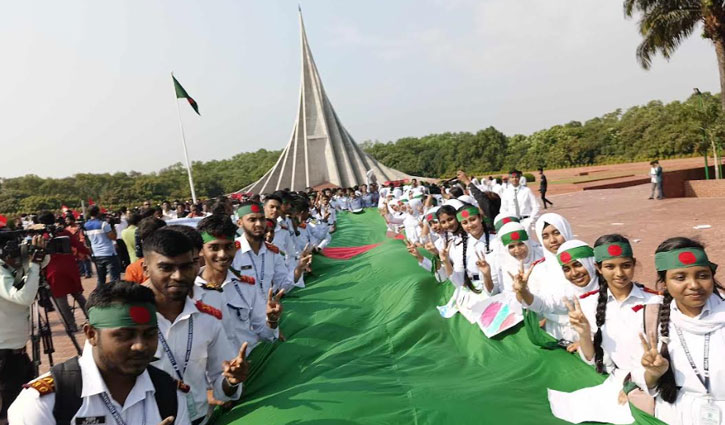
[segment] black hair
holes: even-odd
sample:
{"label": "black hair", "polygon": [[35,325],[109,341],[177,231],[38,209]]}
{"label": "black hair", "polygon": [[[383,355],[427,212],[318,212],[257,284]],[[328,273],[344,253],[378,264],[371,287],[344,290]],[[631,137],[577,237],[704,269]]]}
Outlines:
{"label": "black hair", "polygon": [[[676,384],[667,342],[663,342],[660,352],[660,355],[668,361],[670,366],[663,376],[660,377],[658,384],[661,398],[669,403],[674,403],[678,394],[678,388]],[[689,248],[704,249],[703,245],[697,241],[684,237],[673,237],[664,241],[656,248],[655,253],[663,252],[667,252],[678,249]],[[659,333],[662,338],[669,338],[669,325],[671,304],[674,299],[665,286],[663,302],[660,311],[659,318],[660,326]],[[661,271],[657,271],[657,282],[663,285],[666,281],[666,270]],[[714,281],[714,276],[715,270],[712,270]]]}
{"label": "black hair", "polygon": [[236,235],[237,227],[232,221],[230,217],[225,214],[213,214],[206,217],[199,222],[197,226],[198,233],[206,232],[217,237],[223,236],[222,237],[232,238]]}
{"label": "black hair", "polygon": [[267,202],[273,200],[274,200],[280,203],[280,205],[283,203],[281,198],[278,195],[274,194],[270,194],[265,197],[264,204],[266,205]]}
{"label": "black hair", "polygon": [[96,217],[98,216],[100,212],[100,208],[96,205],[94,205],[89,208],[88,213],[90,217]]}
{"label": "black hair", "polygon": [[475,293],[480,294],[482,291],[482,289],[476,289],[468,275],[467,262],[467,247],[468,235],[466,232],[462,232],[461,237],[461,243],[463,244],[462,249],[463,265],[464,273],[463,271],[464,284],[468,289]]}
{"label": "black hair", "polygon": [[38,219],[39,223],[47,225],[53,225],[55,222],[55,217],[53,213],[48,211],[41,211],[38,216]]}
{"label": "black hair", "polygon": [[180,225],[176,224],[166,226],[166,228],[180,233],[186,236],[192,243],[192,247],[198,251],[201,251],[204,243],[200,233],[195,228],[185,225]]}
{"label": "black hair", "polygon": [[107,284],[98,286],[89,296],[86,305],[87,310],[93,307],[106,307],[110,305],[120,303],[124,304],[139,303],[146,303],[155,304],[155,298],[151,289],[133,282],[120,280],[111,282]]}
{"label": "black hair", "polygon": [[[595,271],[599,284],[598,298],[595,317],[597,329],[593,339],[594,353],[594,360],[597,372],[601,374],[606,373],[603,361],[603,350],[601,346],[602,342],[602,327],[605,323],[606,319],[606,310],[608,298],[608,283],[598,271]],[[600,236],[595,242],[594,247],[605,244],[616,243],[614,242],[630,244],[629,240],[620,234],[609,234]],[[598,261],[597,265],[601,267],[602,263]]]}
{"label": "black hair", "polygon": [[449,193],[454,197],[457,198],[461,196],[463,196],[464,193],[462,188],[456,184],[449,189]]}
{"label": "black hair", "polygon": [[483,230],[484,241],[485,243],[486,252],[490,252],[490,240],[489,229],[479,208],[472,204],[465,203],[456,211],[455,215],[456,214],[464,209],[469,207],[473,207],[477,209],[478,213],[477,214],[480,218]]}
{"label": "black hair", "polygon": [[172,229],[167,227],[156,230],[143,240],[143,251],[145,258],[149,253],[154,252],[169,257],[174,257],[193,251],[194,245],[190,238],[178,230]]}
{"label": "black hair", "polygon": [[137,213],[131,213],[129,216],[127,221],[129,226],[136,225],[141,221],[141,215]]}
{"label": "black hair", "polygon": [[152,216],[141,219],[138,224],[137,231],[137,235],[142,242],[145,239],[155,231],[167,225],[165,221],[159,219]]}

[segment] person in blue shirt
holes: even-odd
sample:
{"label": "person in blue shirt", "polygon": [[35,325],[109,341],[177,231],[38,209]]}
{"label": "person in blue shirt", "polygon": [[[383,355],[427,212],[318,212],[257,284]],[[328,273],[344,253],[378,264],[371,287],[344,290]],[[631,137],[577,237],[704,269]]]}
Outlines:
{"label": "person in blue shirt", "polygon": [[89,208],[89,215],[90,219],[84,224],[85,233],[91,244],[92,254],[97,270],[97,287],[104,285],[106,281],[107,274],[110,273],[111,281],[115,281],[120,280],[121,268],[121,264],[119,258],[116,253],[113,241],[117,238],[116,234],[111,226],[108,222],[101,220],[99,207],[95,205]]}

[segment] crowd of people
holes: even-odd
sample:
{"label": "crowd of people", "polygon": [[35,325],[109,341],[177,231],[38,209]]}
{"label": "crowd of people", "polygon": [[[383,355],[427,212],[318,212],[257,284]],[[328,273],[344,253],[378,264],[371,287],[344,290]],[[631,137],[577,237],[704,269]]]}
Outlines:
{"label": "crowd of people", "polygon": [[[656,250],[655,261],[658,277],[655,288],[642,285],[635,280],[636,260],[631,243],[621,234],[603,234],[591,245],[574,237],[570,223],[562,215],[544,212],[520,171],[512,170],[505,179],[475,179],[462,172],[443,184],[391,182],[379,188],[375,183],[353,187],[238,195],[197,204],[163,202],[108,214],[94,204],[82,225],[72,213],[56,214],[45,212],[18,220],[17,227],[56,226],[52,237],[69,239],[70,251],[43,256],[46,240],[36,236],[27,242],[35,248],[29,266],[23,267],[14,246],[1,247],[0,320],[9,325],[0,327],[0,396],[10,424],[99,423],[203,424],[208,420],[214,405],[229,405],[240,399],[248,372],[248,355],[260,342],[282,339],[279,328],[284,295],[303,286],[314,256],[329,244],[340,213],[379,212],[391,233],[404,235],[408,251],[438,282],[456,287],[449,303],[439,308],[444,318],[459,313],[474,324],[476,305],[494,296],[524,311],[526,326],[550,336],[536,342],[550,349],[562,348],[577,354],[600,373],[609,375],[602,385],[569,393],[548,391],[553,415],[577,423],[583,421],[616,422],[628,414],[627,399],[670,424],[718,424],[725,404],[725,367],[709,359],[725,347],[725,308],[713,265],[701,243],[682,237],[665,239]],[[82,355],[53,367],[49,373],[32,381],[27,353],[28,312],[43,275],[71,332],[79,331],[67,299],[69,294],[88,319],[83,329],[86,339]],[[91,274],[90,260],[96,265],[97,286],[86,301],[80,279]],[[540,196],[547,209],[545,175],[540,169]]]}

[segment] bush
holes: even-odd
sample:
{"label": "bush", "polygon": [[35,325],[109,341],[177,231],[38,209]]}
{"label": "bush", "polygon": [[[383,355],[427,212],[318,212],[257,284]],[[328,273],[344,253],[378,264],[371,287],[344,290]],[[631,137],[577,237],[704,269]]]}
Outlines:
{"label": "bush", "polygon": [[530,173],[524,173],[523,175],[526,179],[527,184],[530,183],[532,183],[536,181],[536,179],[534,175]]}

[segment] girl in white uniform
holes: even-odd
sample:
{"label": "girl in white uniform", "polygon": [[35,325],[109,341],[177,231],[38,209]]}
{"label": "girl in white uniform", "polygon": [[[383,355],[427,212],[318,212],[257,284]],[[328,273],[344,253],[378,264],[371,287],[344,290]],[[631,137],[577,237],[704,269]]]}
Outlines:
{"label": "girl in white uniform", "polygon": [[540,249],[531,245],[528,235],[524,227],[518,222],[511,222],[500,227],[497,231],[497,240],[501,247],[500,251],[497,257],[501,266],[501,286],[498,292],[513,292],[513,277],[519,272],[522,267],[527,270],[531,268],[534,262],[542,258],[543,254]]}
{"label": "girl in white uniform", "polygon": [[641,339],[644,351],[641,363],[648,392],[656,397],[655,417],[671,425],[715,425],[725,423],[723,416],[725,409],[725,363],[722,355],[725,351],[725,303],[718,294],[715,277],[716,265],[710,262],[701,244],[683,237],[675,237],[665,241],[656,249],[655,262],[659,282],[665,285],[664,299],[659,318],[659,340],[661,347],[658,352],[654,335]]}
{"label": "girl in white uniform", "polygon": [[484,233],[483,219],[477,207],[469,204],[465,204],[457,210],[456,217],[464,231],[461,235],[460,240],[449,247],[449,254],[452,268],[448,270],[451,281],[457,288],[453,296],[457,310],[473,324],[477,321],[475,310],[476,306],[494,292],[500,281],[498,264],[492,254],[486,254],[486,245],[484,241]]}
{"label": "girl in white uniform", "polygon": [[[639,365],[642,352],[639,336],[644,327],[644,307],[649,304],[659,305],[662,299],[656,292],[633,282],[635,261],[629,241],[621,235],[611,234],[599,237],[595,243],[594,252],[599,288],[575,298],[573,303],[567,302],[571,326],[579,335],[579,354],[584,361],[595,366],[597,372],[610,374],[603,384],[569,393],[550,390],[549,395],[552,411],[559,418],[573,422],[589,421],[628,424],[634,421],[627,403],[627,398],[622,390],[625,382],[630,378],[636,384],[643,386],[644,376]],[[560,248],[559,258],[565,273],[575,284],[576,266],[567,269],[567,262],[578,255],[576,250],[592,250],[588,247],[575,248],[562,251],[565,245]]]}
{"label": "girl in white uniform", "polygon": [[427,210],[424,216],[424,221],[426,226],[423,239],[425,248],[434,255],[434,259],[432,260],[420,254],[417,247],[411,243],[407,243],[409,253],[417,259],[420,266],[433,274],[438,282],[445,282],[448,278],[445,267],[442,267],[441,263],[438,257],[440,251],[444,249],[446,242],[445,233],[442,229],[437,217],[438,206]]}

